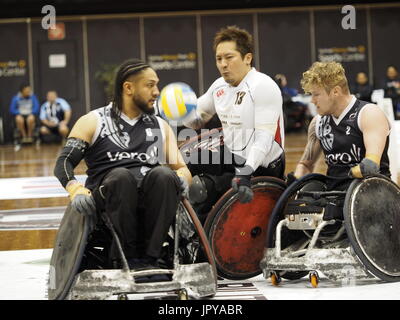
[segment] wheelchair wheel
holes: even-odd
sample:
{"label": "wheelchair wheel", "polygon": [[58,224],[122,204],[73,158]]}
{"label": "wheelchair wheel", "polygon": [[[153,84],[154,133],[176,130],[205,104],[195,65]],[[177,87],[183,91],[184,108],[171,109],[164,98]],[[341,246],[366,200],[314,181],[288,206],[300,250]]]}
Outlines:
{"label": "wheelchair wheel", "polygon": [[393,181],[386,177],[381,175],[377,175],[361,179],[355,179],[350,186],[346,196],[344,208],[344,214],[346,231],[351,245],[356,255],[365,266],[369,272],[378,278],[384,281],[391,282],[400,281],[400,189]]}
{"label": "wheelchair wheel", "polygon": [[231,189],[227,191],[215,205],[207,217],[204,228],[210,242],[215,258],[218,274],[225,278],[233,280],[246,279],[262,273],[259,264],[263,256],[265,239],[267,235],[266,230],[271,213],[275,205],[286,186],[282,180],[271,177],[257,177],[252,179],[252,189],[254,193],[254,198],[250,203],[242,204],[238,201],[237,193]]}

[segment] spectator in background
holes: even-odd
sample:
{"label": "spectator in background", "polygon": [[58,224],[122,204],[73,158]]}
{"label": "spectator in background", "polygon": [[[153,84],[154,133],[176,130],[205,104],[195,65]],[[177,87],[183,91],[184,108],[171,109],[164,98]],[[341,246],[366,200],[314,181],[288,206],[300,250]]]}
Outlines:
{"label": "spectator in background", "polygon": [[281,91],[283,102],[284,124],[285,132],[290,132],[288,131],[300,129],[308,125],[307,112],[307,105],[297,100],[292,99],[298,95],[298,90],[293,88],[288,87],[287,82],[286,76],[283,74],[276,74],[274,77],[275,82],[277,83]]}
{"label": "spectator in background", "polygon": [[352,92],[356,97],[358,99],[364,101],[371,102],[371,96],[373,91],[373,87],[369,84],[367,74],[364,72],[358,72],[356,76],[356,81],[354,85],[352,87]]}
{"label": "spectator in background", "polygon": [[274,78],[281,90],[283,94],[283,95],[287,95],[291,97],[297,96],[298,94],[298,90],[288,87],[286,76],[283,74],[276,74]]}
{"label": "spectator in background", "polygon": [[385,81],[384,83],[384,87],[385,97],[393,99],[392,100],[394,114],[396,119],[400,118],[397,114],[400,110],[400,77],[398,72],[395,66],[391,65],[387,68]]}
{"label": "spectator in background", "polygon": [[32,92],[32,90],[29,84],[22,84],[18,93],[12,98],[10,106],[10,112],[15,118],[16,125],[22,136],[22,143],[33,143],[33,134],[35,127],[36,121],[36,117],[39,112],[39,102],[36,96]]}
{"label": "spectator in background", "polygon": [[41,106],[40,115],[41,124],[40,133],[43,135],[47,135],[52,134],[59,135],[63,138],[66,138],[69,132],[68,124],[70,120],[71,116],[71,108],[67,101],[61,98],[59,98],[56,91],[47,91],[47,101]]}

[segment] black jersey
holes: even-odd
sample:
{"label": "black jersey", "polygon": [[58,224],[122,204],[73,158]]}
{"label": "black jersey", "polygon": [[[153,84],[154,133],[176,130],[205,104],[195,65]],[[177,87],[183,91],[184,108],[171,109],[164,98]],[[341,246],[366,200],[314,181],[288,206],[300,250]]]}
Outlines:
{"label": "black jersey", "polygon": [[85,160],[88,167],[87,173],[88,177],[86,183],[86,187],[92,190],[95,186],[99,185],[106,174],[113,168],[120,167],[131,169],[135,176],[139,179],[143,178],[147,171],[163,162],[163,135],[161,119],[156,116],[143,114],[137,118],[132,120],[122,114],[119,123],[121,134],[118,131],[115,123],[110,116],[111,112],[111,105],[97,109],[93,111],[98,118],[96,131],[94,135],[93,140],[85,155]]}
{"label": "black jersey", "polygon": [[[328,167],[327,175],[337,177],[347,177],[351,167],[360,163],[365,156],[366,151],[363,139],[363,134],[359,127],[359,117],[361,109],[370,102],[363,101],[353,98],[353,104],[347,112],[345,110],[343,118],[335,119],[332,115],[318,117],[316,125],[316,135],[319,140],[325,156],[325,161]],[[381,158],[380,167],[380,173],[390,177],[388,152],[389,140],[387,136],[385,147]]]}

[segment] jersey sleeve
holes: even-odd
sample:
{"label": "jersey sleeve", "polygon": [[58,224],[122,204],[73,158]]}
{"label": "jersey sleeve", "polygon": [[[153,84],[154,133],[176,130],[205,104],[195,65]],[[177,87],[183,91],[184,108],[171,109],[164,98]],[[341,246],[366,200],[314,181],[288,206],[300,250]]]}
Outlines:
{"label": "jersey sleeve", "polygon": [[199,97],[197,101],[197,105],[196,109],[189,114],[183,121],[183,124],[188,127],[195,129],[199,129],[205,125],[213,116],[216,112],[213,98],[214,84],[207,90],[206,93]]}
{"label": "jersey sleeve", "polygon": [[44,103],[43,103],[40,109],[40,120],[46,120],[47,116],[46,118],[46,106],[47,102],[46,102]]}
{"label": "jersey sleeve", "polygon": [[66,111],[70,111],[71,109],[70,105],[69,104],[65,99],[59,98],[58,97],[58,102],[59,102],[61,107],[64,112]]}
{"label": "jersey sleeve", "polygon": [[282,120],[282,96],[278,86],[272,81],[262,81],[253,90],[252,94],[254,101],[254,140],[247,158],[246,165],[250,165],[255,170],[261,165],[268,156],[269,152],[271,152],[274,141],[275,142],[281,145],[282,141],[280,124]]}

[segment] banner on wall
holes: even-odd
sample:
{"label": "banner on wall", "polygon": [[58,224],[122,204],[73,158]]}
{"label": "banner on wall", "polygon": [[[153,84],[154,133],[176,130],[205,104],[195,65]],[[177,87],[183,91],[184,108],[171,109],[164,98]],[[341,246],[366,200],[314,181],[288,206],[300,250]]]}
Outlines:
{"label": "banner on wall", "polygon": [[10,77],[21,76],[25,76],[27,72],[27,65],[26,60],[20,59],[21,60],[0,61],[0,77]]}
{"label": "banner on wall", "polygon": [[187,53],[166,54],[156,55],[149,55],[147,59],[149,64],[155,71],[164,70],[173,70],[192,69],[196,69],[196,64],[197,54],[193,52]]}
{"label": "banner on wall", "polygon": [[333,61],[342,63],[345,62],[366,62],[366,47],[363,45],[359,45],[357,46],[340,47],[322,48],[318,48],[318,60],[322,62],[328,62]]}

